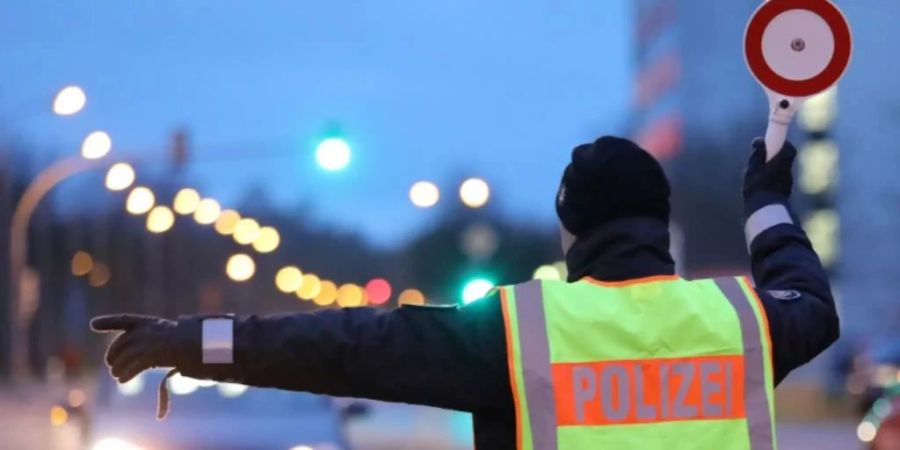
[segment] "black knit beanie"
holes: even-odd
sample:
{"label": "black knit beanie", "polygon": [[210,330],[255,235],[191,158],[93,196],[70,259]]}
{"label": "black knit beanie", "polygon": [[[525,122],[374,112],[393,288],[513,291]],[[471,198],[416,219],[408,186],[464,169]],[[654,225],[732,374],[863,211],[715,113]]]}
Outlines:
{"label": "black knit beanie", "polygon": [[572,153],[572,161],[565,169],[556,202],[557,213],[564,227],[575,236],[582,236],[587,232],[614,219],[633,217],[651,217],[668,223],[670,212],[669,198],[670,186],[662,168],[655,158],[630,140],[605,135],[593,143],[576,147]]}

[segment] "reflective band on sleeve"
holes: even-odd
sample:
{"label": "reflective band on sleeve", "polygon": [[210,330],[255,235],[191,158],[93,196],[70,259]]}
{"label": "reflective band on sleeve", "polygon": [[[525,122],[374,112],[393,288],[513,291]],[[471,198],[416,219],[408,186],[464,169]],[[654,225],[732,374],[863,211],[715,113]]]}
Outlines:
{"label": "reflective band on sleeve", "polygon": [[748,248],[755,238],[768,229],[779,224],[792,224],[793,222],[789,213],[784,205],[778,204],[772,204],[759,209],[748,217],[745,226],[745,235]]}
{"label": "reflective band on sleeve", "polygon": [[765,369],[767,356],[764,351],[757,317],[747,297],[738,282],[735,278],[720,278],[715,280],[716,284],[735,309],[739,319],[744,350],[744,401],[750,441],[750,449],[755,450],[773,450],[772,418],[770,414],[769,399],[767,392]]}
{"label": "reflective band on sleeve", "polygon": [[534,450],[557,450],[557,425],[556,404],[552,382],[549,351],[549,344],[546,330],[542,291],[540,280],[534,280],[515,287],[515,299],[518,317],[519,330],[518,335],[521,351],[521,359],[524,376],[525,392],[528,399],[528,410],[522,413],[529,414]]}
{"label": "reflective band on sleeve", "polygon": [[233,364],[233,320],[222,318],[211,318],[202,321],[202,360],[203,364]]}

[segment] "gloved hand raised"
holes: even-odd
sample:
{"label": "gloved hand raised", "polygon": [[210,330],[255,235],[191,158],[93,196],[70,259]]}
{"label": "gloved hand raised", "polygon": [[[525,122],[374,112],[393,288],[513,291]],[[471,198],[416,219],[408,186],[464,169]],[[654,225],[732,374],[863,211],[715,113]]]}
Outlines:
{"label": "gloved hand raised", "polygon": [[783,204],[788,202],[791,194],[793,182],[792,168],[797,152],[793,145],[787,141],[778,154],[766,163],[766,151],[764,138],[756,138],[752,144],[752,152],[745,172],[743,186],[743,196],[745,203],[745,214],[748,216],[763,206],[779,203]]}
{"label": "gloved hand raised", "polygon": [[113,377],[121,383],[127,382],[145,370],[153,367],[176,367],[176,322],[157,317],[129,314],[121,314],[95,317],[91,322],[91,328],[96,332],[122,332],[109,346],[105,360]]}

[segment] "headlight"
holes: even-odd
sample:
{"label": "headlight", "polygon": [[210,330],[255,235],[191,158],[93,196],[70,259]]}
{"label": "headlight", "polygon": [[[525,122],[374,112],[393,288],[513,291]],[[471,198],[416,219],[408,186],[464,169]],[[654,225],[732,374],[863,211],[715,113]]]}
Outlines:
{"label": "headlight", "polygon": [[124,440],[110,437],[102,439],[96,442],[92,448],[92,450],[142,450],[142,448]]}

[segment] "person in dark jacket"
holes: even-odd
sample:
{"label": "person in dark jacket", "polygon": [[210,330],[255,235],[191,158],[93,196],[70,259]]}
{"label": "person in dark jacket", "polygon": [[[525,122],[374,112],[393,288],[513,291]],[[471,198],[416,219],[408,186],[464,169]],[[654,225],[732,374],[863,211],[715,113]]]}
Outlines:
{"label": "person in dark jacket", "polygon": [[[475,444],[480,449],[502,450],[515,448],[515,414],[507,364],[507,351],[500,300],[494,294],[461,307],[402,306],[395,309],[351,308],[268,316],[230,317],[189,316],[174,320],[125,314],[94,318],[92,328],[100,332],[124,331],[108,348],[106,360],[114,377],[124,383],[151,367],[172,367],[185,376],[314,393],[425,405],[473,413]],[[655,159],[630,141],[605,136],[592,144],[576,147],[564,174],[556,200],[570,283],[588,276],[601,281],[620,281],[676,273],[669,251],[669,184]],[[752,276],[768,320],[772,343],[775,383],[780,383],[792,370],[811,360],[839,337],[839,324],[828,280],[820,262],[788,205],[793,182],[791,168],[797,151],[789,144],[768,163],[762,139],[754,141],[743,185],[747,243],[751,257]]]}

